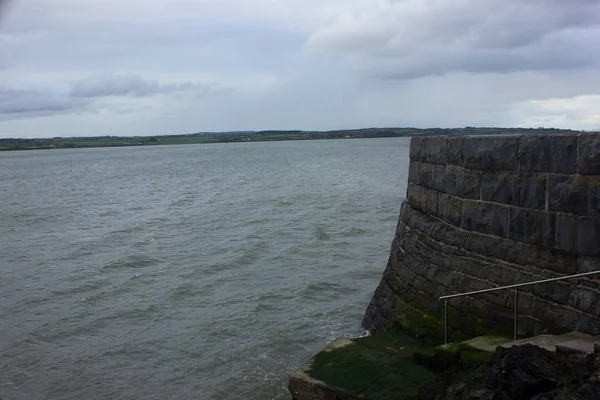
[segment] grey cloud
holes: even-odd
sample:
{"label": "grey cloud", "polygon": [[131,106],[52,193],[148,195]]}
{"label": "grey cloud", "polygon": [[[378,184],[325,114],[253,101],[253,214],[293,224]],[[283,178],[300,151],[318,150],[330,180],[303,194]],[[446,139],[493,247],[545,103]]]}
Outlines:
{"label": "grey cloud", "polygon": [[573,69],[584,68],[600,64],[596,49],[600,46],[600,2],[584,0],[569,1],[545,0],[492,0],[483,2],[478,0],[458,0],[450,2],[399,1],[387,0],[378,11],[353,15],[313,34],[305,44],[308,49],[324,51],[337,51],[349,54],[356,63],[370,73],[380,76],[405,79],[458,71],[479,73],[484,72],[507,72],[533,70]]}
{"label": "grey cloud", "polygon": [[67,96],[45,90],[28,90],[0,89],[0,114],[25,114],[28,116],[34,114],[51,114],[65,112],[69,110],[81,109],[88,103],[79,99],[74,99]]}
{"label": "grey cloud", "polygon": [[202,91],[209,87],[189,82],[170,84],[161,84],[157,81],[151,80],[146,80],[135,74],[102,74],[100,75],[93,75],[83,80],[75,82],[68,91],[53,91],[49,89],[26,89],[0,88],[0,114],[3,120],[33,116],[72,113],[78,111],[94,111],[102,98],[119,96],[134,97],[142,97],[188,90]]}
{"label": "grey cloud", "polygon": [[96,97],[119,96],[134,96],[138,97],[191,89],[202,87],[199,85],[193,84],[189,82],[176,84],[171,84],[161,85],[158,81],[152,80],[146,80],[135,74],[128,73],[126,74],[96,74],[75,83],[72,87],[70,93],[70,97],[92,98]]}

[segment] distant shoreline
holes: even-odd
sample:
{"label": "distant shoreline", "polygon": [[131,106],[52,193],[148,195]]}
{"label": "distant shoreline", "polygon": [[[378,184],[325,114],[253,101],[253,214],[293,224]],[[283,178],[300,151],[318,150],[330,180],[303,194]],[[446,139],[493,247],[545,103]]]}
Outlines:
{"label": "distant shoreline", "polygon": [[324,131],[301,131],[297,130],[279,131],[256,131],[209,133],[200,133],[177,135],[125,137],[110,136],[92,137],[72,137],[68,138],[58,137],[42,139],[0,139],[0,151],[6,151],[83,148],[119,147],[195,144],[259,142],[270,141],[311,140],[405,137],[435,135],[455,135],[538,134],[575,133],[579,131],[548,128],[483,128],[468,127],[447,129],[437,128],[420,129],[416,128],[375,128],[340,130]]}

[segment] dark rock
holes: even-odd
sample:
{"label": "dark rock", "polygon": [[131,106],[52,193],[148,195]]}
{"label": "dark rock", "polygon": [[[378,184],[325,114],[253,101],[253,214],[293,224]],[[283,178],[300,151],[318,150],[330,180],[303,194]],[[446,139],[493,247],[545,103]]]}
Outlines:
{"label": "dark rock", "polygon": [[491,363],[486,381],[486,387],[500,393],[511,399],[529,399],[542,393],[555,390],[558,386],[563,385],[567,382],[577,383],[588,380],[596,370],[593,357],[584,357],[554,353],[532,345],[516,346],[509,349],[498,349]]}
{"label": "dark rock", "polygon": [[429,163],[440,164],[446,164],[445,156],[442,150],[443,145],[442,145],[444,138],[441,136],[430,136],[428,137],[415,137],[411,138],[410,151],[411,160],[416,160]]}
{"label": "dark rock", "polygon": [[600,219],[591,217],[579,217],[577,220],[577,243],[578,245],[577,250],[579,254],[596,257],[600,257]]}
{"label": "dark rock", "polygon": [[408,182],[411,183],[419,184],[420,169],[421,163],[420,161],[411,161],[409,165],[409,171]]}
{"label": "dark rock", "polygon": [[447,175],[446,172],[446,165],[435,164],[434,169],[434,181],[432,187],[432,189],[442,192],[445,191]]}
{"label": "dark rock", "polygon": [[557,246],[559,250],[565,251],[573,254],[577,254],[578,244],[577,235],[578,227],[577,223],[578,217],[572,215],[558,214],[557,217]]}
{"label": "dark rock", "polygon": [[558,249],[580,255],[596,257],[600,257],[600,219],[595,217],[579,217],[568,215],[563,215],[559,214],[558,219]]}
{"label": "dark rock", "polygon": [[418,184],[425,187],[430,188],[434,188],[434,170],[435,164],[425,163],[421,163],[419,171],[419,175]]}
{"label": "dark rock", "polygon": [[577,135],[563,135],[541,136],[536,135],[534,136],[521,136],[519,143],[519,153],[518,157],[520,166],[518,171],[531,172],[572,173],[576,173],[577,155]]}
{"label": "dark rock", "polygon": [[480,197],[481,179],[479,171],[469,170],[464,168],[452,166],[447,166],[445,169],[445,184],[443,189],[446,193],[467,199],[479,199]]}
{"label": "dark rock", "polygon": [[445,156],[445,164],[458,165],[463,165],[463,154],[464,144],[469,138],[465,136],[445,136],[442,145],[442,150]]}
{"label": "dark rock", "polygon": [[439,193],[438,197],[437,216],[447,222],[455,226],[460,227],[462,220],[462,210],[463,200],[459,198],[443,193]]}
{"label": "dark rock", "polygon": [[581,215],[588,215],[589,197],[589,191],[588,180],[586,177],[577,175],[569,176],[549,176],[548,194],[549,202],[549,210]]}
{"label": "dark rock", "polygon": [[437,211],[437,198],[438,192],[431,190],[419,185],[409,183],[407,191],[407,200],[410,205],[416,209],[421,211],[430,215],[434,215]]}
{"label": "dark rock", "polygon": [[513,172],[496,172],[494,173],[487,173],[482,176],[482,192],[481,199],[487,201],[530,208],[542,209],[546,209],[546,177],[540,174],[532,175],[528,174],[526,175]]}
{"label": "dark rock", "polygon": [[518,171],[518,164],[517,153],[519,137],[479,137],[475,138],[470,138],[464,141],[463,156],[463,166],[470,169],[485,170],[499,170]]}
{"label": "dark rock", "polygon": [[586,175],[600,175],[600,134],[583,134],[578,137],[578,173]]}
{"label": "dark rock", "polygon": [[587,179],[589,187],[588,186],[589,192],[589,208],[590,215],[595,216],[600,216],[600,176],[588,176]]}
{"label": "dark rock", "polygon": [[465,201],[463,205],[462,228],[468,230],[503,237],[507,236],[508,230],[508,221],[509,207],[494,204],[469,201]]}
{"label": "dark rock", "polygon": [[517,208],[512,208],[510,212],[510,239],[548,248],[555,248],[556,228],[556,215],[540,211],[536,211]]}

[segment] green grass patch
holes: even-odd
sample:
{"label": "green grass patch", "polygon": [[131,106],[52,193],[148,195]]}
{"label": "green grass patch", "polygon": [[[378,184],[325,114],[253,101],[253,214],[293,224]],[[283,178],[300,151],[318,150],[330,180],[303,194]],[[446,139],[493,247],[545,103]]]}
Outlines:
{"label": "green grass patch", "polygon": [[353,340],[352,344],[331,350],[321,352],[314,357],[311,367],[306,373],[313,378],[320,380],[331,386],[340,388],[357,395],[363,395],[367,399],[375,400],[392,399],[401,399],[417,395],[420,386],[434,381],[436,377],[434,373],[424,367],[413,362],[412,358],[414,351],[422,347],[421,342],[403,333],[397,332],[390,332]]}

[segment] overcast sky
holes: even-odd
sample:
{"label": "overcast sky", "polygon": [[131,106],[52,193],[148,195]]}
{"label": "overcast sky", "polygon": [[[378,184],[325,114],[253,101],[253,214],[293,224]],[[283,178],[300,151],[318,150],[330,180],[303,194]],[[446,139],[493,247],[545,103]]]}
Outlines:
{"label": "overcast sky", "polygon": [[0,137],[28,137],[173,134],[212,131],[279,129],[325,129],[394,126],[439,127],[488,126],[556,127],[591,130],[600,128],[600,0],[121,0],[0,0],[0,53]]}

